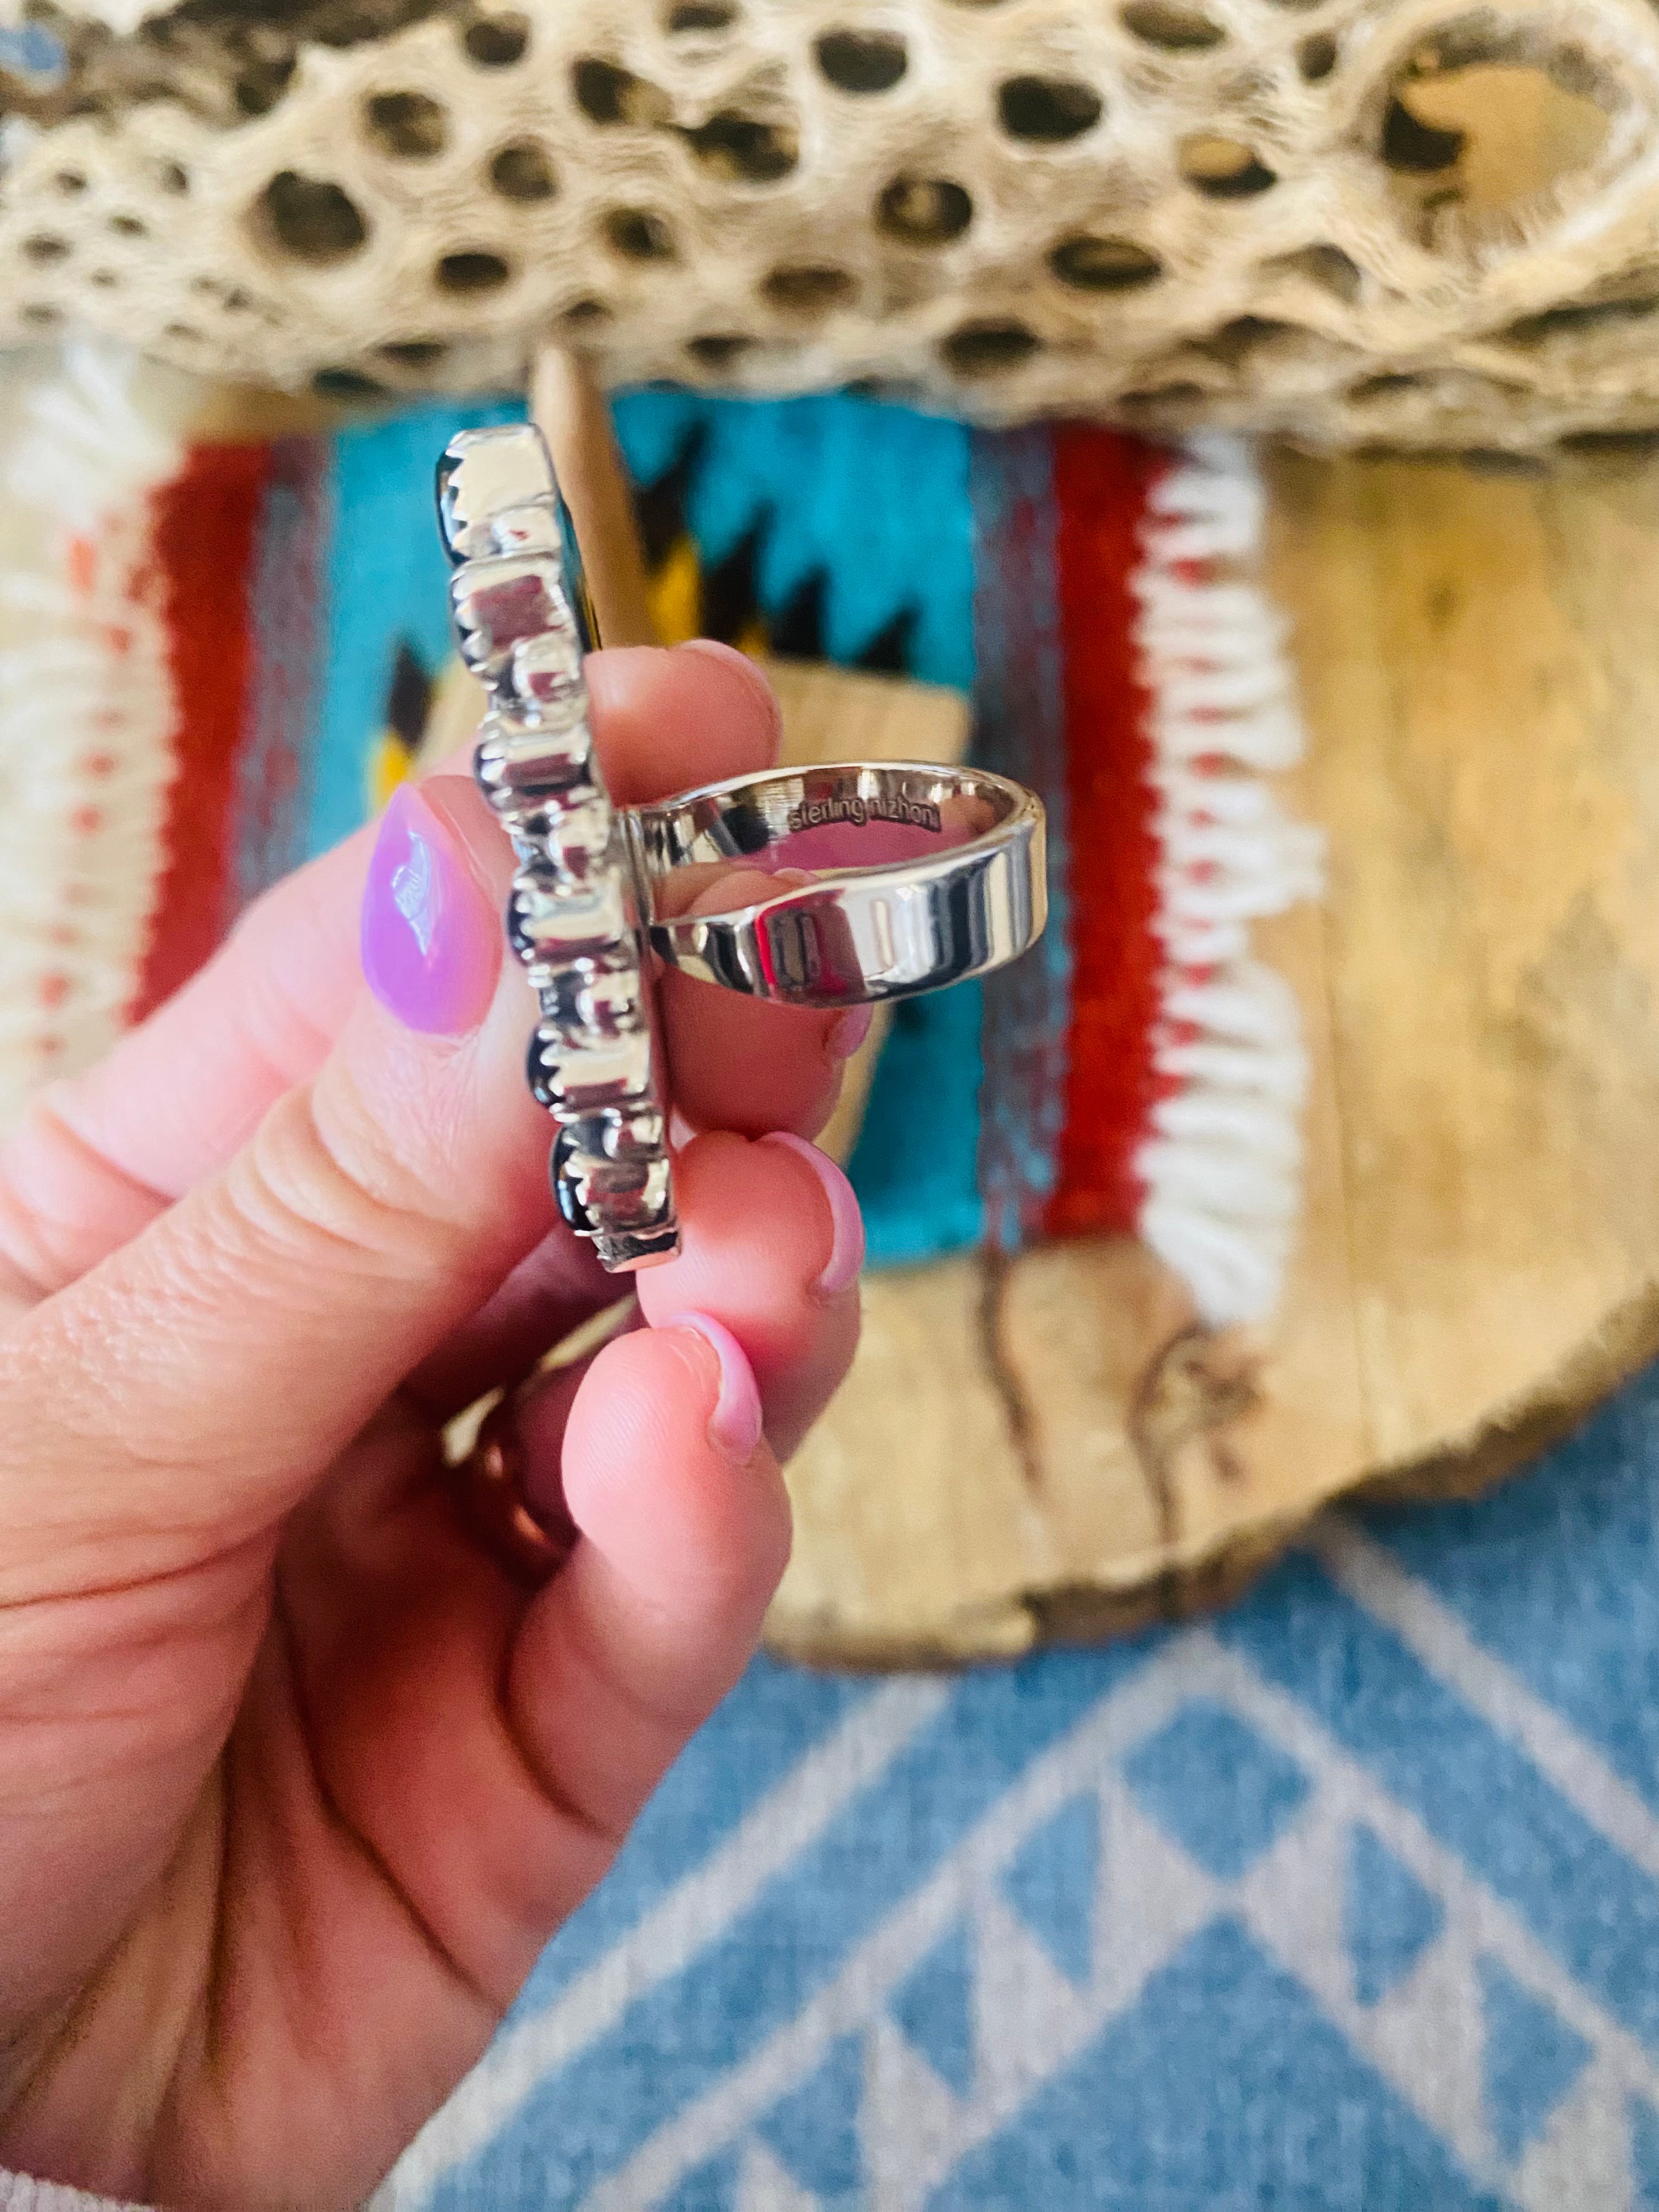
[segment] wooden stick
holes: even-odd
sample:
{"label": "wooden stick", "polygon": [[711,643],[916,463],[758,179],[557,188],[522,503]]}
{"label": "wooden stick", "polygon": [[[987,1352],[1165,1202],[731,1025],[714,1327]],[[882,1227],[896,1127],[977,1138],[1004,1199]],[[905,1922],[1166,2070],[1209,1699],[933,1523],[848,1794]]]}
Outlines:
{"label": "wooden stick", "polygon": [[660,643],[650,611],[645,567],[629,492],[603,396],[586,364],[568,352],[550,347],[541,351],[534,365],[531,391],[532,415],[546,435],[579,537],[603,641],[607,646]]}

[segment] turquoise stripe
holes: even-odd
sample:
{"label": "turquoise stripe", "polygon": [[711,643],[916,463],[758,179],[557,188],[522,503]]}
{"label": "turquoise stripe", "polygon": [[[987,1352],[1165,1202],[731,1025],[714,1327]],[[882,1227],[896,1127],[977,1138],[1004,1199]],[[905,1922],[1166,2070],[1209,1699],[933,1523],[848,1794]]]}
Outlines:
{"label": "turquoise stripe", "polygon": [[983,991],[978,983],[966,983],[930,997],[899,1002],[880,1054],[849,1173],[864,1212],[868,1257],[872,1266],[912,1265],[980,1243],[983,1231],[983,1205],[978,1184]]}
{"label": "turquoise stripe", "polygon": [[901,614],[911,614],[908,670],[920,678],[966,690],[973,682],[973,563],[969,504],[969,432],[959,423],[842,393],[770,402],[713,399],[690,393],[648,391],[622,395],[614,408],[619,442],[635,481],[654,484],[696,447],[685,489],[686,524],[706,568],[720,565],[751,536],[757,539],[756,586],[764,611],[775,617],[815,575],[825,582],[824,651],[831,660],[854,663]]}
{"label": "turquoise stripe", "polygon": [[[651,391],[623,395],[614,409],[620,445],[635,480],[652,485],[685,464],[684,519],[705,569],[719,566],[750,538],[756,542],[756,586],[763,610],[775,616],[814,574],[824,578],[824,647],[830,659],[852,662],[907,609],[912,614],[908,665],[918,678],[968,690],[975,679],[975,520],[970,490],[970,453],[981,443],[995,456],[1009,441],[975,441],[962,424],[845,394],[770,402],[713,399],[688,392]],[[878,1064],[850,1173],[865,1212],[869,1258],[873,1266],[915,1264],[980,1243],[985,1213],[979,1188],[981,990],[967,987],[901,1006]],[[1028,611],[1012,607],[995,634],[1000,653],[1024,637]],[[1035,712],[1049,720],[1048,687]],[[999,678],[1018,674],[999,662]]]}

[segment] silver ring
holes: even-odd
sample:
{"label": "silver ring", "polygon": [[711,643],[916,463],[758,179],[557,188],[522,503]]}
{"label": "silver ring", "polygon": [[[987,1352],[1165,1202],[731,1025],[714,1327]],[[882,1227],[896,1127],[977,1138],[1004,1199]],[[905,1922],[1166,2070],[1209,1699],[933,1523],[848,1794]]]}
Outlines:
{"label": "silver ring", "polygon": [[652,957],[723,988],[784,1003],[825,1009],[915,994],[1001,966],[1036,943],[1047,917],[1043,808],[1024,787],[980,770],[909,763],[820,765],[731,780],[643,809],[613,808],[595,755],[582,659],[599,641],[579,548],[544,441],[527,423],[460,434],[447,447],[437,470],[440,526],[453,563],[450,606],[461,654],[489,695],[473,763],[477,782],[512,837],[518,863],[506,921],[509,942],[526,967],[541,1009],[528,1054],[531,1089],[560,1123],[550,1168],[561,1212],[612,1272],[653,1265],[680,1249],[667,1135],[667,1098],[652,986]]}
{"label": "silver ring", "polygon": [[663,963],[702,980],[766,1000],[823,1009],[926,993],[1006,963],[1034,944],[1046,921],[1043,806],[1025,787],[986,772],[914,763],[830,764],[729,780],[628,814],[628,825],[650,944]]}

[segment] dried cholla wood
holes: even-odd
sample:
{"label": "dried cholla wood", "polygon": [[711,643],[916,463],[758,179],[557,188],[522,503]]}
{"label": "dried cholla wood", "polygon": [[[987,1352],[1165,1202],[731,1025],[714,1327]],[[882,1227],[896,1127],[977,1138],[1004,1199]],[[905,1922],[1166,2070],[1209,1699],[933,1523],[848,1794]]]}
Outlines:
{"label": "dried cholla wood", "polygon": [[1293,802],[1329,833],[1328,898],[1261,927],[1261,952],[1297,989],[1314,1065],[1305,1214],[1284,1310],[1271,1335],[1203,1332],[1175,1278],[1128,1241],[1048,1245],[999,1268],[973,1256],[866,1282],[866,1337],[852,1380],[792,1468],[797,1550],[769,1627],[775,1649],[827,1663],[919,1662],[1012,1653],[1051,1638],[1099,1635],[1218,1601],[1267,1562],[1325,1501],[1364,1485],[1437,1495],[1486,1483],[1565,1428],[1659,1349],[1659,952],[1651,913],[1659,836],[1651,732],[1659,708],[1659,463],[1615,474],[1606,462],[1526,479],[1419,465],[1284,460],[1274,471],[1274,592],[1295,618],[1310,745]]}
{"label": "dried cholla wood", "polygon": [[189,0],[173,8],[3,0],[63,34],[68,72],[9,82],[0,203],[0,342],[64,326],[111,332],[205,374],[334,392],[514,384],[550,332],[580,346],[607,381],[662,378],[765,392],[858,380],[994,420],[1064,407],[1168,429],[1205,421],[1278,430],[1315,443],[1519,447],[1659,428],[1659,14],[1644,0]]}

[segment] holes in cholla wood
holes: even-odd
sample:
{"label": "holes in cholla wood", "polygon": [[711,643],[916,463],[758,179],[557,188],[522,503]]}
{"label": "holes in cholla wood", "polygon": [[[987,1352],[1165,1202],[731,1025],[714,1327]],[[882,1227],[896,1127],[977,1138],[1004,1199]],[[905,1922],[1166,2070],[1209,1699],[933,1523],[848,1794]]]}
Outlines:
{"label": "holes in cholla wood", "polygon": [[1419,380],[1404,372],[1382,372],[1360,379],[1347,388],[1345,397],[1350,404],[1364,407],[1417,391],[1419,387]]}
{"label": "holes in cholla wood", "polygon": [[[448,0],[281,0],[281,4],[260,6],[251,0],[191,0],[177,13],[196,26],[243,38],[259,31],[270,39],[282,34],[296,43],[309,41],[341,50],[380,40],[428,18],[448,4]],[[163,16],[155,27],[161,30],[170,20]]]}
{"label": "holes in cholla wood", "polygon": [[849,300],[857,289],[854,280],[847,270],[828,265],[793,264],[775,267],[764,279],[759,289],[767,303],[789,314],[805,317],[824,313]]}
{"label": "holes in cholla wood", "polygon": [[998,88],[998,112],[1004,131],[1015,139],[1045,144],[1065,143],[1086,133],[1098,123],[1104,111],[1104,102],[1093,87],[1076,80],[1030,75],[1007,80]]}
{"label": "holes in cholla wood", "polygon": [[[216,276],[204,274],[192,278],[191,285],[191,292],[199,298],[209,300],[225,313],[238,316],[253,313],[257,304],[251,292],[242,286]],[[269,321],[271,318],[271,310],[260,309]]]}
{"label": "holes in cholla wood", "polygon": [[1124,27],[1143,42],[1170,52],[1197,52],[1210,49],[1224,42],[1226,34],[1223,27],[1199,9],[1176,4],[1176,0],[1131,0],[1120,12]]}
{"label": "holes in cholla wood", "polygon": [[893,179],[883,190],[877,201],[876,219],[878,230],[907,245],[932,246],[945,244],[961,235],[970,226],[974,206],[968,191],[952,179],[923,177],[906,172]]}
{"label": "holes in cholla wood", "polygon": [[1593,168],[1607,137],[1608,112],[1621,97],[1578,46],[1542,47],[1536,27],[1524,22],[1506,32],[1493,17],[1473,16],[1442,27],[1407,57],[1388,89],[1377,147],[1406,228],[1431,252],[1475,253],[1521,242],[1571,200],[1577,182]]}
{"label": "holes in cholla wood", "polygon": [[1146,428],[1159,427],[1184,428],[1189,425],[1196,410],[1212,396],[1197,381],[1176,379],[1152,386],[1133,388],[1120,393],[1112,404],[1119,413]]}
{"label": "holes in cholla wood", "polygon": [[1163,275],[1163,264],[1157,255],[1126,238],[1078,234],[1059,241],[1048,254],[1048,268],[1060,281],[1077,289],[1100,292],[1121,292],[1151,284]]}
{"label": "holes in cholla wood", "polygon": [[318,396],[332,400],[358,401],[383,399],[386,395],[386,387],[360,370],[342,367],[324,368],[314,374],[311,380],[312,389]]}
{"label": "holes in cholla wood", "polygon": [[799,159],[799,136],[793,125],[746,116],[734,111],[722,111],[697,128],[684,131],[684,140],[699,162],[714,173],[733,181],[762,183],[777,180],[794,169]]}
{"label": "holes in cholla wood", "polygon": [[1389,167],[1407,173],[1432,175],[1455,165],[1466,144],[1466,134],[1460,129],[1439,129],[1423,122],[1397,95],[1390,100],[1385,113],[1381,149],[1382,160]]}
{"label": "holes in cholla wood", "polygon": [[289,87],[297,63],[292,53],[271,58],[251,59],[240,70],[234,84],[234,99],[240,113],[252,119],[268,113],[278,104]]}
{"label": "holes in cholla wood", "polygon": [[530,47],[532,27],[528,16],[514,12],[477,17],[463,27],[462,46],[469,59],[483,69],[501,69],[514,66],[524,58]]}
{"label": "holes in cholla wood", "polygon": [[[1559,337],[1592,336],[1605,332],[1617,335],[1659,320],[1659,293],[1647,290],[1560,304],[1516,321],[1497,335],[1502,341],[1530,349]],[[1650,286],[1655,282],[1655,271],[1644,272]]]}
{"label": "holes in cholla wood", "polygon": [[276,0],[267,7],[254,0],[184,0],[137,23],[124,35],[112,35],[95,11],[43,9],[63,46],[66,65],[55,82],[29,97],[26,112],[46,126],[71,115],[111,118],[158,98],[170,100],[216,128],[269,113],[288,94],[301,49],[309,44],[343,49],[377,40],[439,14],[460,15],[469,23],[480,13],[464,0]]}
{"label": "holes in cholla wood", "polygon": [[731,370],[744,355],[753,349],[756,342],[750,335],[740,333],[711,333],[694,337],[686,343],[685,351],[700,368],[711,374],[718,375]]}
{"label": "holes in cholla wood", "polygon": [[1263,274],[1301,276],[1347,305],[1358,301],[1364,282],[1364,272],[1350,255],[1333,244],[1318,243],[1268,260],[1262,264]]}
{"label": "holes in cholla wood", "polygon": [[255,204],[255,228],[264,244],[296,259],[320,267],[345,259],[361,249],[368,237],[368,223],[358,208],[337,183],[285,169],[271,178]]}
{"label": "holes in cholla wood", "polygon": [[598,58],[579,58],[572,68],[572,89],[579,108],[591,121],[602,125],[625,125],[653,126],[668,122],[672,109],[665,92],[620,65]]}
{"label": "holes in cholla wood", "polygon": [[1182,140],[1178,151],[1178,166],[1182,179],[1201,193],[1212,198],[1243,198],[1271,188],[1277,181],[1276,175],[1244,142],[1212,134],[1197,134]]}
{"label": "holes in cholla wood", "polygon": [[1016,320],[984,319],[963,324],[944,339],[939,350],[945,365],[957,378],[976,380],[1005,374],[1023,364],[1040,348],[1040,341],[1030,329]]}
{"label": "holes in cholla wood", "polygon": [[142,219],[131,214],[123,212],[112,215],[107,220],[106,228],[115,235],[129,239],[140,239],[149,236],[149,228]]}
{"label": "holes in cholla wood", "polygon": [[499,289],[509,283],[514,273],[511,263],[502,255],[487,249],[469,249],[452,252],[441,257],[434,267],[434,280],[439,289],[458,295],[478,295]]}
{"label": "holes in cholla wood", "polygon": [[653,211],[637,209],[618,209],[611,211],[605,219],[604,228],[606,240],[611,249],[624,258],[641,261],[668,261],[676,258],[677,248],[673,231],[665,218]]}
{"label": "holes in cholla wood", "polygon": [[556,170],[545,148],[535,138],[515,140],[500,149],[490,161],[489,173],[491,188],[504,198],[522,203],[542,201],[554,197],[557,190]]}
{"label": "holes in cholla wood", "polygon": [[793,120],[723,109],[693,128],[674,125],[671,99],[663,89],[619,64],[599,58],[585,56],[572,65],[572,91],[580,110],[595,125],[676,129],[698,164],[728,181],[755,184],[775,181],[796,167],[799,156],[799,135]]}
{"label": "holes in cholla wood", "polygon": [[377,150],[395,159],[429,159],[441,153],[448,139],[448,118],[439,101],[416,91],[393,91],[372,94],[363,102],[363,123],[366,134]]}
{"label": "holes in cholla wood", "polygon": [[1334,68],[1339,51],[1337,40],[1330,33],[1316,33],[1301,40],[1297,50],[1297,68],[1304,80],[1310,83],[1322,82],[1330,76]]}
{"label": "holes in cholla wood", "polygon": [[68,240],[52,234],[39,234],[24,240],[21,250],[25,258],[38,266],[47,266],[68,259],[71,250]]}
{"label": "holes in cholla wood", "polygon": [[664,28],[672,37],[721,33],[732,28],[738,19],[738,9],[723,0],[678,0],[678,4],[671,4],[665,13]]}
{"label": "holes in cholla wood", "polygon": [[434,368],[444,360],[448,349],[444,343],[436,339],[417,338],[386,343],[375,349],[377,356],[395,368],[417,374]]}
{"label": "holes in cholla wood", "polygon": [[908,52],[903,40],[889,33],[839,30],[825,33],[817,40],[814,52],[818,68],[826,80],[841,90],[857,95],[878,94],[891,88],[903,78],[908,67]]}
{"label": "holes in cholla wood", "polygon": [[1659,428],[1645,428],[1628,429],[1593,429],[1569,434],[1559,440],[1559,449],[1562,453],[1614,460],[1645,457],[1659,450]]}
{"label": "holes in cholla wood", "polygon": [[1231,319],[1203,340],[1198,350],[1225,368],[1240,368],[1255,355],[1282,340],[1308,337],[1309,334],[1300,326],[1281,319],[1250,315]]}

